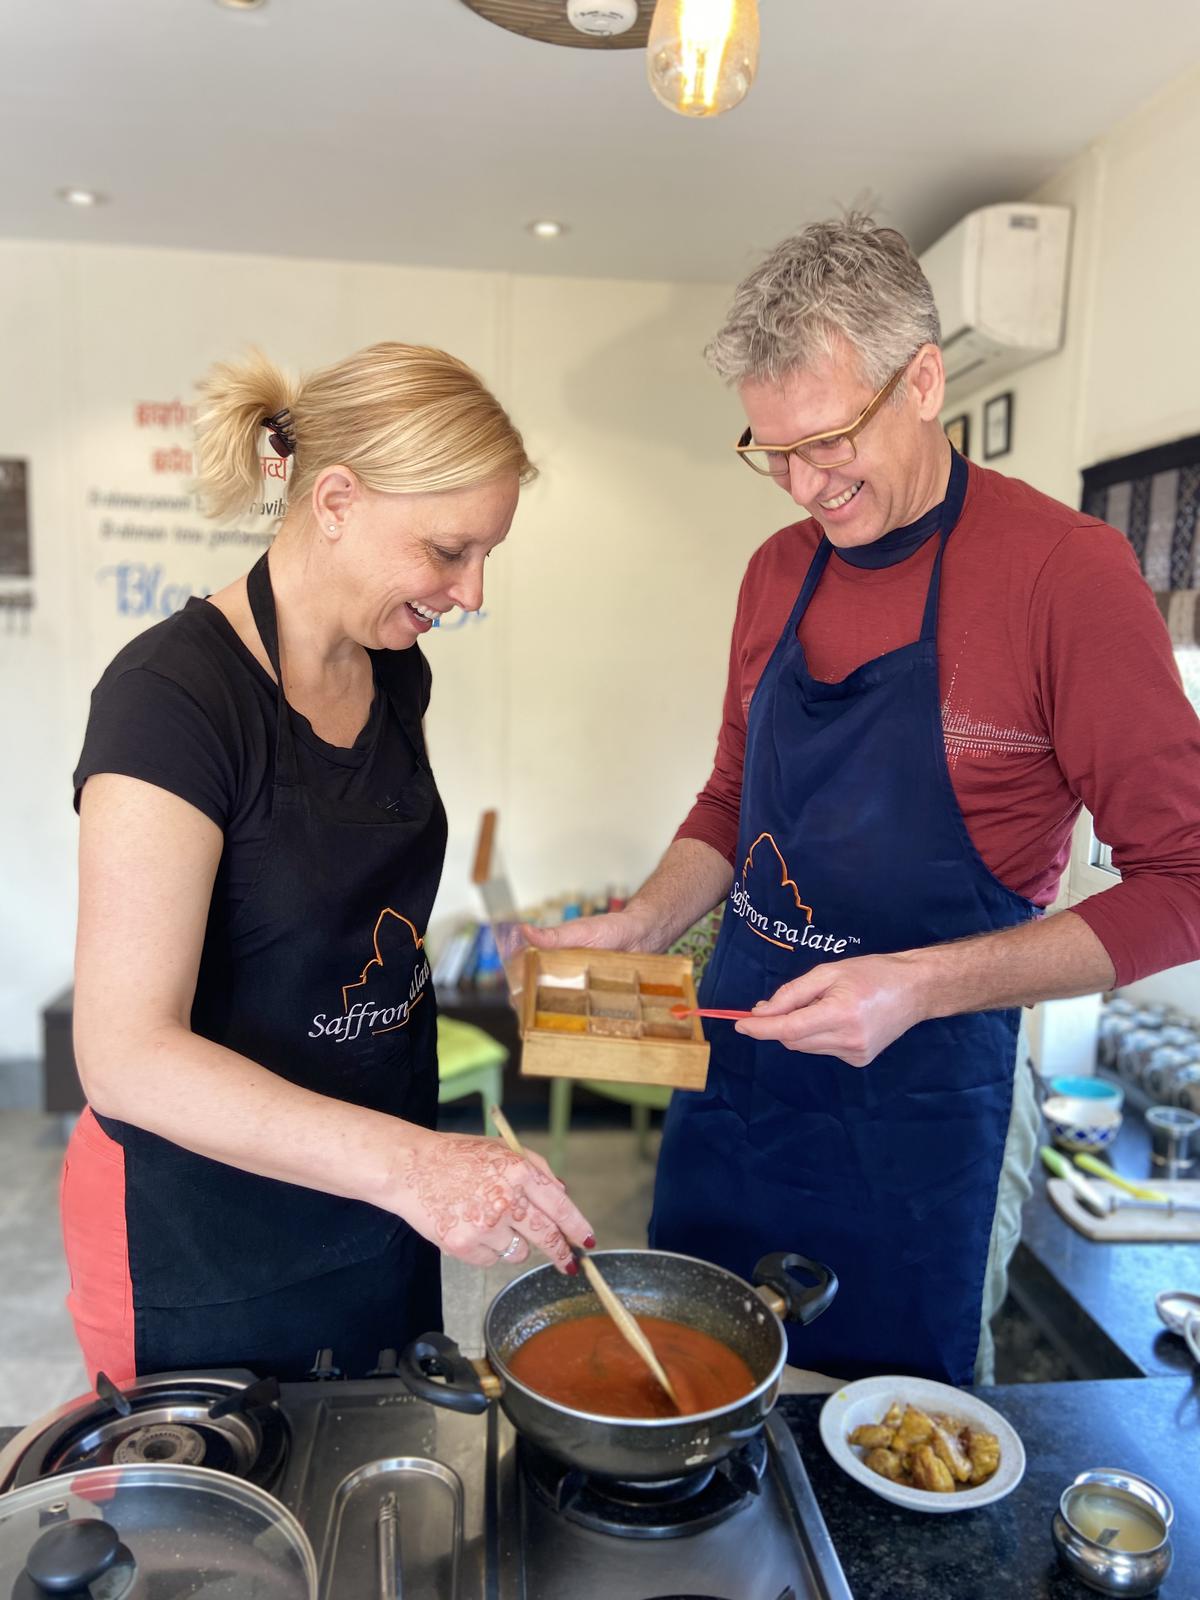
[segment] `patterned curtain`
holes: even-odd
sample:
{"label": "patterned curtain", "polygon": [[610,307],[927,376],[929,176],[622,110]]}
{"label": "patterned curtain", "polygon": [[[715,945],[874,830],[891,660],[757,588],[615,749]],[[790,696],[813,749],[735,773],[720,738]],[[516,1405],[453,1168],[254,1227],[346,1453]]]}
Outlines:
{"label": "patterned curtain", "polygon": [[1158,594],[1182,590],[1200,590],[1200,541],[1197,537],[1197,516],[1200,505],[1200,434],[1170,444],[1094,465],[1083,472],[1082,510],[1122,530],[1131,542],[1149,584]]}
{"label": "patterned curtain", "polygon": [[1170,633],[1186,691],[1200,712],[1200,535],[1196,526],[1200,509],[1200,438],[1199,434],[1160,447],[1097,464],[1083,472],[1082,509],[1120,529],[1131,542],[1145,576],[1154,592]]}

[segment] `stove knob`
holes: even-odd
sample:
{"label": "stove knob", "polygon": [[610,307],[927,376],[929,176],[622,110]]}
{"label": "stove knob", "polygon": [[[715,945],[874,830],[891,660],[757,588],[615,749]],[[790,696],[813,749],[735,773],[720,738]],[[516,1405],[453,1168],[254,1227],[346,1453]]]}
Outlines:
{"label": "stove knob", "polygon": [[93,1583],[120,1562],[132,1563],[130,1552],[122,1545],[115,1529],[104,1521],[92,1519],[74,1519],[49,1529],[41,1535],[31,1549],[14,1595],[28,1597],[89,1594]]}
{"label": "stove knob", "polygon": [[314,1363],[308,1375],[311,1380],[321,1380],[338,1379],[342,1378],[342,1372],[333,1363],[333,1352],[330,1347],[318,1350]]}
{"label": "stove knob", "polygon": [[366,1374],[370,1378],[399,1378],[397,1349],[387,1348],[379,1353],[377,1360],[377,1366]]}

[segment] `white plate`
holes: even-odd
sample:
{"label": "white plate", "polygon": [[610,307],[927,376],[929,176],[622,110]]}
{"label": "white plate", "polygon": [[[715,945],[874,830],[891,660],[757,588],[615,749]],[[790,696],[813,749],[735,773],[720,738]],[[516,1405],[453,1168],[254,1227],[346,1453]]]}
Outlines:
{"label": "white plate", "polygon": [[[892,1503],[925,1513],[954,1513],[984,1506],[1007,1496],[1024,1477],[1025,1452],[1018,1434],[1000,1414],[970,1393],[930,1380],[900,1376],[875,1376],[848,1385],[830,1394],[819,1417],[820,1438],[836,1463],[856,1481]],[[998,1436],[1001,1462],[992,1477],[982,1485],[948,1494],[895,1484],[864,1465],[860,1448],[849,1445],[848,1437],[859,1425],[878,1424],[895,1400],[930,1413],[941,1413]]]}

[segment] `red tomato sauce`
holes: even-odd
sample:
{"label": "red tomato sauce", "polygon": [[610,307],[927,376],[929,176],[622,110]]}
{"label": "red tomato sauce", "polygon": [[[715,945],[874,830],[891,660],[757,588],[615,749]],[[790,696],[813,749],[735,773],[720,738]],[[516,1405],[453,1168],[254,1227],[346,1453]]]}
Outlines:
{"label": "red tomato sauce", "polygon": [[[528,1388],[571,1409],[600,1415],[643,1418],[678,1416],[671,1400],[607,1314],[571,1317],[536,1333],[523,1343],[507,1363],[514,1376]],[[638,1316],[638,1321],[678,1395],[684,1415],[719,1409],[745,1397],[757,1384],[747,1363],[726,1345],[705,1332],[654,1316]]]}

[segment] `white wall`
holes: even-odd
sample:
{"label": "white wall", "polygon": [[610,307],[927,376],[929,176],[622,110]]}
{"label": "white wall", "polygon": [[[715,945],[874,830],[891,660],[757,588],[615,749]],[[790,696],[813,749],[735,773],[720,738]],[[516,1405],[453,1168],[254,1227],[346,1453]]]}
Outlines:
{"label": "white wall", "polygon": [[[699,351],[725,304],[726,288],[441,272],[340,263],[0,242],[0,453],[31,460],[36,607],[28,635],[0,633],[0,1057],[38,1053],[38,1008],[69,980],[74,918],[74,825],[69,788],[91,684],[115,649],[148,619],[117,615],[112,551],[90,488],[162,489],[147,463],[154,438],[132,426],[137,401],[185,399],[208,362],[254,341],[291,366],[308,367],[385,336],[443,344],[478,366],[513,411],[545,473],[524,502],[509,546],[492,561],[485,618],[429,636],[436,681],[429,736],[452,820],[451,846],[438,917],[472,905],[465,878],[478,810],[500,806],[504,855],[519,892],[533,899],[567,887],[636,882],[656,857],[706,773],[714,742],[736,585],[749,553],[782,519],[783,501],[734,464],[728,446],[740,426],[736,404],[704,370]],[[1200,254],[1200,214],[1190,200],[1200,162],[1200,74],[1191,74],[1088,151],[1032,198],[1070,202],[1077,214],[1065,349],[998,386],[1015,390],[1015,450],[995,465],[1077,504],[1080,468],[1092,461],[1200,429],[1200,319],[1191,314]],[[213,550],[168,542],[161,560],[165,582],[212,589],[246,566],[254,547]],[[1163,979],[1174,994],[1200,993],[1199,966]],[[972,435],[978,441],[986,390],[971,398]],[[132,542],[121,552],[154,563],[158,548]]]}
{"label": "white wall", "polygon": [[[466,877],[479,810],[500,806],[503,850],[518,893],[533,899],[564,889],[637,881],[654,862],[706,775],[715,740],[736,587],[750,551],[782,520],[783,502],[738,466],[729,447],[740,426],[736,403],[705,370],[700,351],[725,306],[725,288],[460,273],[176,252],[0,243],[0,455],[27,456],[32,474],[36,606],[28,635],[0,635],[0,708],[6,752],[0,798],[0,1057],[39,1052],[38,1009],[70,979],[74,917],[76,826],[69,795],[91,684],[119,645],[158,616],[119,614],[116,566],[125,560],[160,568],[168,606],[225,582],[250,564],[258,544],[212,548],[177,537],[203,525],[193,513],[118,512],[90,500],[93,492],[184,493],[186,479],[152,470],[153,449],[186,441],[186,428],[138,428],[134,408],[141,401],[191,400],[193,383],[210,361],[256,342],[286,365],[309,368],[383,337],[444,345],[479,368],[510,408],[544,474],[527,493],[508,545],[491,560],[484,616],[427,637],[436,680],[428,737],[451,817],[451,844],[438,918],[474,906]],[[104,532],[104,523],[140,531],[132,541]],[[253,518],[242,525],[252,538],[266,526]]]}
{"label": "white wall", "polygon": [[[1080,504],[1080,472],[1090,464],[1200,431],[1200,318],[1194,312],[1200,275],[1200,211],[1195,204],[1196,172],[1200,170],[1200,71],[1192,71],[1094,145],[1028,199],[1072,206],[1074,227],[1065,342],[1062,350],[947,408],[950,413],[969,412],[972,453],[979,456],[984,404],[993,393],[1014,391],[1013,452],[989,464],[1073,505]],[[1140,982],[1136,992],[1200,1013],[1200,962]],[[1079,850],[1071,881],[1064,884],[1061,904],[1081,898],[1106,880],[1082,869]]]}
{"label": "white wall", "polygon": [[82,589],[76,580],[70,480],[75,414],[72,329],[66,315],[68,266],[63,252],[37,247],[0,249],[0,454],[30,460],[30,517],[35,531],[33,566],[37,605],[25,633],[0,630],[0,724],[4,750],[0,772],[0,1057],[35,1054],[35,1007],[66,981],[70,968],[74,926],[74,833],[69,782],[81,725],[76,684],[82,658],[80,632]]}

